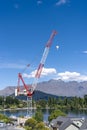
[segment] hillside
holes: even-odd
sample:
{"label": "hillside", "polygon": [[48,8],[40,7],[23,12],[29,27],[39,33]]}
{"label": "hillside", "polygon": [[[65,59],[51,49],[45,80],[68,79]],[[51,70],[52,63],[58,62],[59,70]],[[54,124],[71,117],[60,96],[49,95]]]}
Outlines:
{"label": "hillside", "polygon": [[50,81],[46,82],[39,83],[36,89],[37,90],[39,90],[47,93],[54,94],[58,96],[68,96],[66,97],[74,96],[78,96],[83,97],[86,93],[87,95],[87,81],[83,82],[79,82],[73,81],[65,82],[61,80],[48,80]]}
{"label": "hillside", "polygon": [[[75,96],[79,96],[81,97],[85,95],[86,93],[87,95],[87,84],[86,80],[85,82],[79,82],[73,81],[65,82],[61,80],[51,80],[47,81],[39,83],[38,84],[36,88],[37,91],[39,91],[43,92],[47,94],[50,94],[58,96],[68,96],[66,97]],[[1,95],[5,96],[10,95],[14,93],[16,87],[15,86],[12,86],[8,87],[4,88],[6,89],[0,90],[0,95]]]}
{"label": "hillside", "polygon": [[[58,96],[50,94],[49,94],[36,90],[34,93],[33,98],[34,100],[38,100],[43,99],[48,100],[50,96],[51,97],[57,98]],[[17,96],[17,98],[23,100],[27,100],[27,97],[22,95],[23,96]]]}

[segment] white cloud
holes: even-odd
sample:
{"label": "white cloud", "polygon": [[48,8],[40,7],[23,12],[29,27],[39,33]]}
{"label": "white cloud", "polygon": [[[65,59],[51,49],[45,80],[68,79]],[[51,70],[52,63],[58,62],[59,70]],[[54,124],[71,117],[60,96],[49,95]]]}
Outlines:
{"label": "white cloud", "polygon": [[87,54],[87,51],[83,51],[83,53]]}
{"label": "white cloud", "polygon": [[60,79],[66,81],[79,81],[77,82],[82,81],[87,81],[87,75],[81,75],[81,74],[77,72],[72,72],[66,71],[62,73],[58,73],[58,75],[57,79]]}
{"label": "white cloud", "polygon": [[31,73],[29,76],[27,73],[23,73],[22,76],[25,78],[32,78],[32,77]]}
{"label": "white cloud", "polygon": [[56,74],[56,72],[57,74],[56,69],[52,68],[43,68],[42,74],[40,75],[45,76],[52,74]]}
{"label": "white cloud", "polygon": [[[56,69],[52,68],[43,68],[41,75],[41,77],[44,76],[48,76],[53,74],[57,74]],[[24,72],[23,77],[30,78],[34,78],[36,73],[36,70],[32,71],[29,75],[25,73]]]}
{"label": "white cloud", "polygon": [[69,0],[60,0],[55,4],[58,6],[66,4],[68,1]]}
{"label": "white cloud", "polygon": [[[57,77],[54,79],[60,79],[64,81],[79,81],[77,82],[83,81],[87,81],[87,75],[83,75],[77,72],[73,72],[67,71],[59,73],[58,74],[55,68],[43,68],[41,75],[41,77],[46,77],[47,76],[52,77],[50,76],[55,77]],[[10,64],[6,63],[7,64],[3,63],[1,64],[0,65],[0,69],[24,69],[25,67],[25,65],[23,65],[12,63],[8,63]],[[29,74],[23,73],[23,77],[28,78],[34,78],[36,73],[36,70],[33,71]]]}
{"label": "white cloud", "polygon": [[[43,68],[41,75],[41,77],[46,77],[47,76],[52,77],[50,76],[55,77],[57,78],[55,78],[56,80],[60,79],[64,81],[76,81],[80,82],[83,81],[87,81],[87,75],[83,75],[77,72],[71,72],[67,71],[59,73],[58,74],[55,68]],[[24,73],[23,76],[23,77],[28,78],[34,78],[36,73],[36,70],[33,71],[29,74]]]}
{"label": "white cloud", "polygon": [[42,4],[42,2],[43,1],[39,0],[37,2],[38,5]]}
{"label": "white cloud", "polygon": [[29,74],[23,73],[23,77],[28,78],[34,78],[36,73],[36,69],[35,71],[33,71]]}

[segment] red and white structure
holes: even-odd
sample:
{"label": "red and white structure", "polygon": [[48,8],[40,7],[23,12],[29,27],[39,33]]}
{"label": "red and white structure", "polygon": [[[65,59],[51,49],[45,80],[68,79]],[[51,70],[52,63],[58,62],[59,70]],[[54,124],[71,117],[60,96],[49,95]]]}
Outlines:
{"label": "red and white structure", "polygon": [[[29,98],[32,98],[32,96],[37,85],[38,79],[40,78],[41,74],[43,68],[47,57],[49,52],[50,47],[51,47],[54,36],[58,33],[55,31],[53,31],[47,43],[42,56],[40,63],[36,72],[34,80],[31,86],[26,85],[23,78],[21,73],[18,74],[18,87],[15,91],[15,96],[19,95],[23,94],[21,95],[25,95]],[[21,92],[20,85],[20,79],[22,81],[24,88],[23,92],[22,90]]]}

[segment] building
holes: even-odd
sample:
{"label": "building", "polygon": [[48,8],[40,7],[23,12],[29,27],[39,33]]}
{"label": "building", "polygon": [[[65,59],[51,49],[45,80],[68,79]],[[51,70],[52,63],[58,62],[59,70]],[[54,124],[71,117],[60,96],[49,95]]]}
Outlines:
{"label": "building", "polygon": [[81,130],[87,130],[87,120],[86,118],[83,124],[80,129]]}
{"label": "building", "polygon": [[87,119],[81,118],[76,118],[66,117],[62,117],[61,116],[57,117],[57,118],[52,120],[50,124],[50,125],[52,129],[53,130],[87,130]]}
{"label": "building", "polygon": [[17,124],[21,126],[25,126],[24,125],[26,121],[27,120],[32,117],[27,117],[21,118],[23,117],[18,117],[17,120]]}
{"label": "building", "polygon": [[2,121],[0,121],[0,127],[5,127],[7,125]]}

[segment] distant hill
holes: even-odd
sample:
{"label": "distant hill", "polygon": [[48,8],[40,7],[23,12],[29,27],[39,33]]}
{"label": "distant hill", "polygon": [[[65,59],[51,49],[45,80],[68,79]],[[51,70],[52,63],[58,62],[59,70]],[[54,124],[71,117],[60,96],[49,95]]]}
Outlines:
{"label": "distant hill", "polygon": [[[78,96],[83,97],[86,93],[87,95],[87,81],[83,82],[79,82],[73,81],[65,82],[61,80],[51,80],[43,82],[37,84],[36,91],[38,91],[48,94],[59,96],[68,96],[66,97],[74,96]],[[2,90],[0,90],[0,95],[5,96],[13,94],[15,90],[16,86],[9,86]]]}
{"label": "distant hill", "polygon": [[[58,96],[50,94],[49,94],[36,90],[34,93],[33,98],[34,100],[38,100],[43,99],[48,100],[50,96],[51,97],[58,98]],[[27,100],[27,97],[22,95],[20,96],[15,97],[22,100]]]}
{"label": "distant hill", "polygon": [[13,94],[15,92],[16,86],[9,86],[1,90],[0,91],[0,96],[7,96]]}
{"label": "distant hill", "polygon": [[50,80],[46,82],[43,82],[39,83],[36,89],[37,90],[43,91],[43,92],[59,96],[67,96],[68,97],[73,96],[77,96],[80,97],[78,96],[82,97],[87,94],[87,81],[82,82],[78,82],[74,81],[65,82],[61,80]]}

